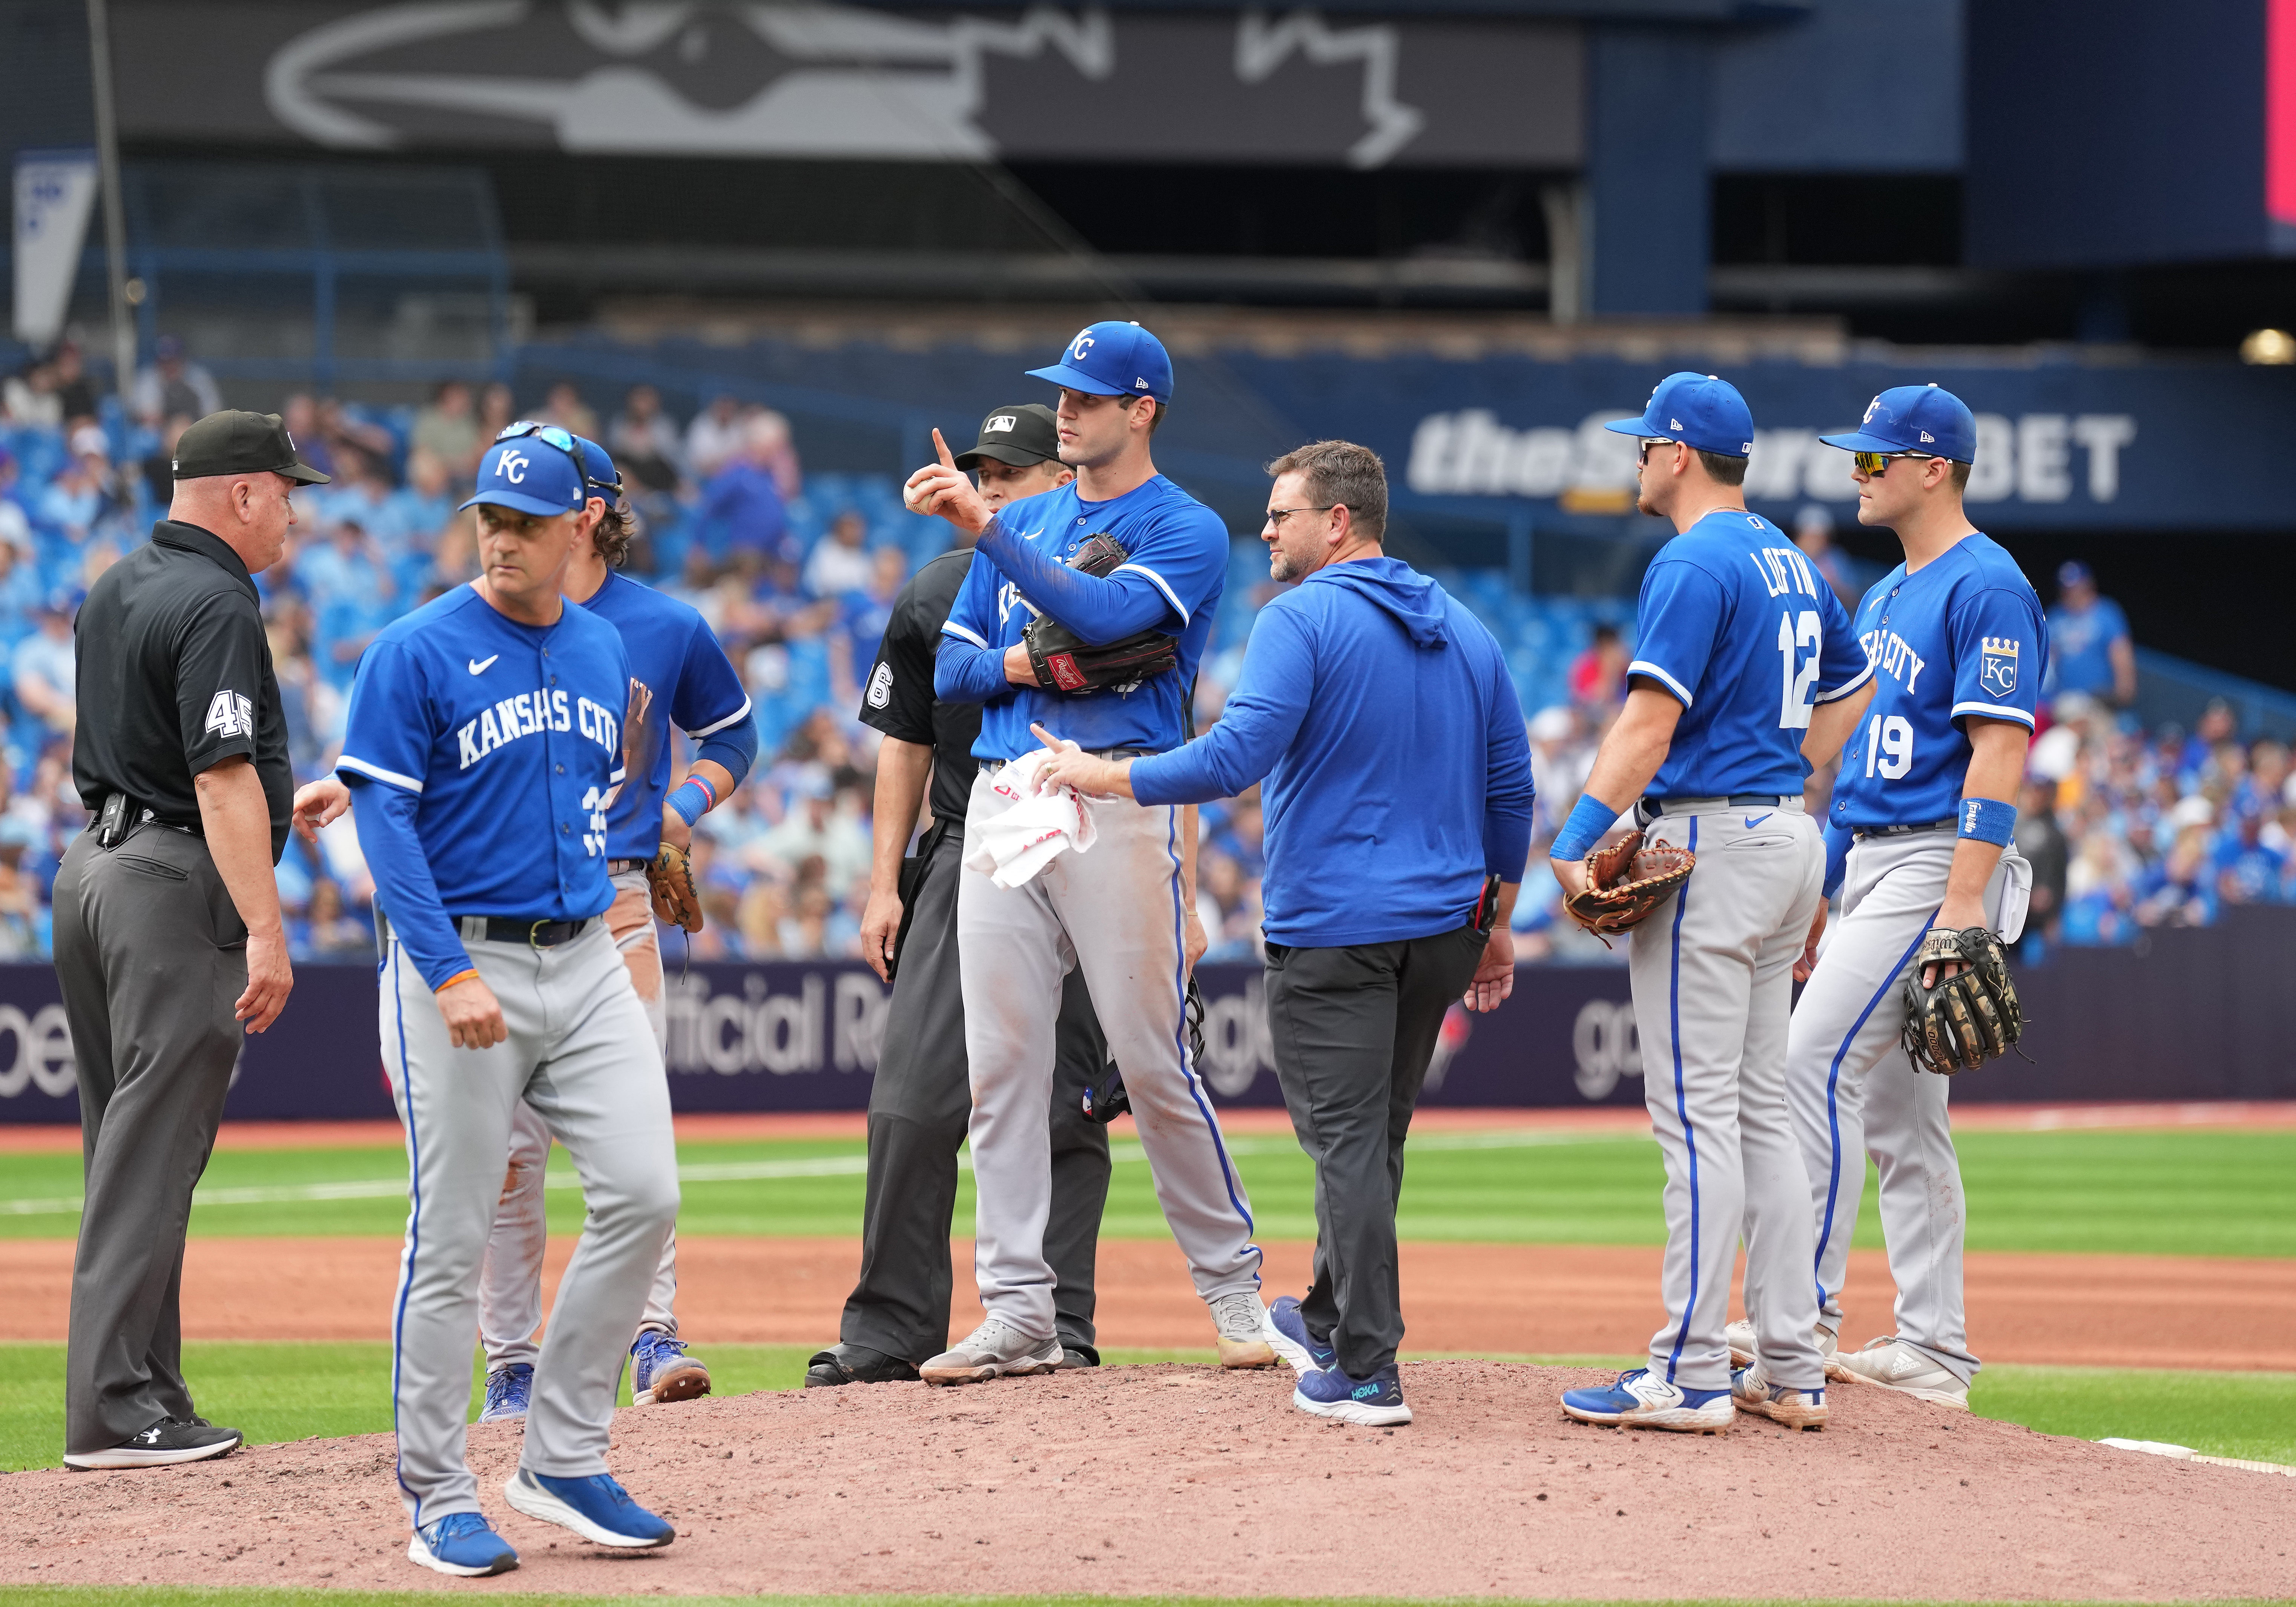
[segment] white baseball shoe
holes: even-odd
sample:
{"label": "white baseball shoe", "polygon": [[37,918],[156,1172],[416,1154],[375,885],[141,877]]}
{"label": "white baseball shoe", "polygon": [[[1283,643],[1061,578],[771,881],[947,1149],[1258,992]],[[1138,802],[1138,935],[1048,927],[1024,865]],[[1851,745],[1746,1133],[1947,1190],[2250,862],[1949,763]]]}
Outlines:
{"label": "white baseball shoe", "polygon": [[1968,1406],[1968,1385],[1929,1356],[1893,1335],[1874,1339],[1860,1350],[1838,1357],[1839,1376],[1891,1389],[1925,1401],[1965,1410]]}
{"label": "white baseball shoe", "polygon": [[1797,1430],[1823,1430],[1829,1417],[1824,1389],[1805,1390],[1771,1383],[1759,1358],[1754,1364],[1733,1373],[1731,1391],[1736,1409],[1764,1416]]}
{"label": "white baseball shoe", "polygon": [[1279,1357],[1272,1340],[1280,1337],[1257,1293],[1245,1290],[1218,1297],[1207,1302],[1217,1329],[1219,1362],[1223,1368],[1247,1369],[1274,1366]]}
{"label": "white baseball shoe", "polygon": [[1052,1373],[1062,1365],[1064,1349],[1056,1336],[1039,1340],[1029,1338],[993,1316],[950,1350],[931,1358],[919,1368],[919,1375],[927,1384],[949,1385],[984,1381],[1004,1375],[1023,1375]]}
{"label": "white baseball shoe", "polygon": [[[1725,1333],[1734,1370],[1749,1366],[1757,1360],[1757,1336],[1751,1320],[1739,1320],[1726,1324]],[[1821,1322],[1814,1328],[1814,1340],[1825,1366],[1826,1377],[1838,1382],[1844,1377],[1837,1359],[1838,1341],[1836,1332]]]}

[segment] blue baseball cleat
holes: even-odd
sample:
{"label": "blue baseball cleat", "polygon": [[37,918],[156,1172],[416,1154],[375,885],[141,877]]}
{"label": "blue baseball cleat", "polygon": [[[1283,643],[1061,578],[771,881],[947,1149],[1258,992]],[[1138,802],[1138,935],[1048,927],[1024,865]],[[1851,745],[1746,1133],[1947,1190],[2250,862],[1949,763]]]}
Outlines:
{"label": "blue baseball cleat", "polygon": [[1335,1365],[1303,1374],[1295,1389],[1294,1406],[1308,1413],[1364,1426],[1387,1426],[1411,1423],[1413,1414],[1403,1399],[1398,1366],[1391,1362],[1366,1379],[1349,1378]]}
{"label": "blue baseball cleat", "polygon": [[530,1403],[534,1367],[528,1364],[511,1364],[487,1374],[484,1405],[478,1420],[481,1423],[508,1421],[522,1421],[528,1414]]}
{"label": "blue baseball cleat", "polygon": [[417,1529],[411,1537],[407,1554],[410,1561],[447,1575],[458,1577],[487,1577],[508,1571],[520,1566],[515,1550],[494,1530],[481,1513],[457,1512]]}
{"label": "blue baseball cleat", "polygon": [[610,1474],[575,1478],[557,1478],[536,1474],[521,1468],[504,1486],[505,1497],[515,1510],[540,1521],[556,1523],[598,1545],[620,1548],[658,1548],[668,1546],[676,1535],[672,1524],[637,1505]]}
{"label": "blue baseball cleat", "polygon": [[1274,1349],[1302,1376],[1331,1368],[1335,1363],[1335,1349],[1328,1343],[1316,1341],[1305,1325],[1300,1301],[1292,1296],[1279,1297],[1269,1309],[1269,1318],[1275,1333],[1268,1341]]}
{"label": "blue baseball cleat", "polygon": [[1567,1390],[1561,1398],[1564,1412],[1578,1421],[1606,1426],[1649,1427],[1683,1432],[1719,1432],[1730,1427],[1735,1413],[1731,1390],[1685,1390],[1657,1377],[1645,1367],[1622,1373],[1611,1386]]}
{"label": "blue baseball cleat", "polygon": [[650,1329],[640,1332],[631,1348],[633,1405],[644,1405],[682,1400],[706,1395],[710,1391],[710,1377],[705,1364],[688,1354],[684,1341],[660,1331]]}

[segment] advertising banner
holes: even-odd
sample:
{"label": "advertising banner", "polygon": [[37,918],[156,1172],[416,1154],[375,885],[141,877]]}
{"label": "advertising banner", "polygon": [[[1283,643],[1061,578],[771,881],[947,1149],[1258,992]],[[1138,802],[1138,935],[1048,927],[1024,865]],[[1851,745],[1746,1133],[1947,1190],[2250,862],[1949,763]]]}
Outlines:
{"label": "advertising banner", "polygon": [[13,307],[12,328],[15,338],[37,350],[48,348],[62,333],[99,183],[98,160],[94,150],[25,150],[15,154],[12,198]]}

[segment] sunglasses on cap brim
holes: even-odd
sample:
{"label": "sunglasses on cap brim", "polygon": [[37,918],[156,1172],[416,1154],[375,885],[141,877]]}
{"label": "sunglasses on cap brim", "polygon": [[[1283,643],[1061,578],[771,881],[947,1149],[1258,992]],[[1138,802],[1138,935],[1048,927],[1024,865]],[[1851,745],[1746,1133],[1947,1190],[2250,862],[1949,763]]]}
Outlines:
{"label": "sunglasses on cap brim", "polygon": [[619,476],[610,480],[597,479],[591,473],[587,457],[576,437],[562,427],[537,421],[527,420],[512,422],[495,437],[497,443],[506,440],[532,437],[563,452],[575,463],[586,488],[611,492],[619,496],[624,488]]}

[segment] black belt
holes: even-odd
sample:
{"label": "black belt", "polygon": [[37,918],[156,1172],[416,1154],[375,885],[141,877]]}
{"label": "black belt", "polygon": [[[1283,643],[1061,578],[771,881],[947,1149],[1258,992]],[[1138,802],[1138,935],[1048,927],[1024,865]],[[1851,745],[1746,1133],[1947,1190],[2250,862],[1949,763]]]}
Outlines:
{"label": "black belt", "polygon": [[[1160,750],[1133,748],[1113,748],[1101,750],[1085,750],[1088,756],[1113,760],[1118,759],[1156,756]],[[994,774],[1013,761],[999,759],[983,759],[979,762],[979,768],[985,773]]]}
{"label": "black belt", "polygon": [[466,940],[480,939],[490,942],[526,945],[537,948],[550,948],[567,943],[582,934],[592,923],[592,919],[567,921],[542,921],[502,917],[466,916],[455,918],[460,933]]}
{"label": "black belt", "polygon": [[1855,831],[1852,837],[1858,839],[1872,837],[1891,837],[1941,832],[1957,832],[1959,818],[1957,814],[1935,822],[1865,828]]}
{"label": "black belt", "polygon": [[1738,810],[1755,808],[1776,809],[1802,803],[1799,796],[1790,798],[1776,794],[1740,794],[1719,799],[1707,798],[1665,799],[1647,796],[1638,800],[1636,808],[1638,814],[1646,818],[1659,818],[1669,813],[1681,814],[1696,812],[1683,806],[1695,803],[1710,812],[1718,804],[1723,809]]}
{"label": "black belt", "polygon": [[649,861],[635,858],[611,859],[606,865],[610,877],[648,868]]}

